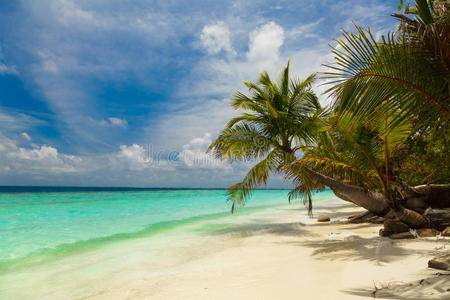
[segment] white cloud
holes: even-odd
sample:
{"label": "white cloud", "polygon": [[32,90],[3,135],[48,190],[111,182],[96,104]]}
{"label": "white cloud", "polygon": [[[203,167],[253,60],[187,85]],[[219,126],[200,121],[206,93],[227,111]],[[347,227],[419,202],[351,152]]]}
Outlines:
{"label": "white cloud", "polygon": [[[244,53],[238,53],[238,55],[225,58],[215,58],[207,57],[199,62],[192,70],[191,75],[181,84],[179,92],[180,96],[203,97],[210,97],[219,98],[228,97],[237,89],[242,86],[242,80],[252,80],[256,79],[259,73],[264,70],[271,72],[278,71],[287,61],[287,57],[283,58],[280,54],[284,41],[284,29],[279,25],[274,22],[268,22],[254,29],[247,34],[248,50]],[[210,99],[204,99],[205,102]]]}
{"label": "white cloud", "polygon": [[291,75],[305,78],[313,72],[321,71],[321,65],[331,60],[330,50],[326,42],[322,40],[318,43],[298,48],[289,40],[289,48],[285,44],[285,36],[306,35],[309,29],[313,28],[322,22],[321,18],[314,22],[295,27],[289,31],[273,21],[263,24],[247,33],[248,50],[233,57],[221,58],[207,57],[200,61],[192,70],[191,74],[180,87],[179,95],[197,98],[201,97],[206,103],[212,98],[229,98],[234,91],[239,90],[245,92],[246,88],[242,84],[242,80],[255,81],[260,73],[266,69],[274,80],[278,76],[277,72],[284,66],[291,57]]}
{"label": "white cloud", "polygon": [[25,132],[22,132],[21,135],[25,140],[30,141],[31,141],[31,137]]}
{"label": "white cloud", "polygon": [[128,125],[128,123],[126,119],[123,119],[115,117],[109,117],[106,119],[97,120],[90,116],[88,116],[88,120],[94,123],[104,127],[117,127],[126,128]]}
{"label": "white cloud", "polygon": [[9,157],[15,157],[26,160],[30,160],[41,161],[47,159],[53,160],[58,158],[58,153],[57,149],[49,146],[44,145],[37,149],[31,149],[19,148],[17,149],[18,151],[14,153],[10,153]]}
{"label": "white cloud", "polygon": [[219,22],[213,25],[208,25],[204,26],[201,34],[200,38],[202,45],[206,50],[210,54],[216,54],[222,51],[222,50],[230,54],[236,54],[231,44],[230,36],[230,32],[228,26],[223,22]]}
{"label": "white cloud", "polygon": [[280,48],[283,44],[284,40],[284,32],[283,28],[274,22],[270,22],[256,29],[249,34],[249,50],[247,54],[248,61],[264,67],[270,66],[271,63],[278,61]]}
{"label": "white cloud", "polygon": [[122,119],[114,117],[109,117],[108,119],[111,125],[119,127],[127,127],[128,123],[125,119]]}
{"label": "white cloud", "polygon": [[151,163],[152,159],[142,146],[135,144],[130,146],[122,145],[120,147],[120,151],[116,154],[111,155],[111,161],[116,168],[120,166],[124,166],[132,170],[142,170],[148,167]]}
{"label": "white cloud", "polygon": [[[291,57],[291,73],[304,77],[320,69],[320,65],[329,61],[330,51],[326,44],[336,33],[333,26],[336,16],[345,17],[345,28],[352,21],[384,22],[385,5],[379,1],[368,1],[364,5],[344,0],[336,5],[321,1],[272,7],[278,11],[274,15],[267,5],[252,1],[236,1],[219,5],[193,1],[188,8],[180,2],[143,0],[131,3],[124,1],[112,4],[108,1],[47,0],[43,6],[40,1],[24,0],[22,5],[23,11],[17,14],[17,30],[7,38],[11,42],[8,49],[21,49],[19,57],[28,55],[30,59],[16,62],[18,68],[0,57],[0,74],[17,74],[19,69],[27,86],[46,103],[52,114],[54,128],[61,136],[61,145],[73,144],[75,153],[84,153],[81,157],[64,154],[67,148],[59,147],[51,141],[40,141],[35,119],[15,113],[16,123],[0,113],[0,132],[11,139],[0,141],[0,165],[11,174],[17,174],[30,167],[30,176],[38,176],[47,182],[63,180],[63,176],[51,176],[51,166],[77,170],[66,173],[85,184],[175,185],[186,186],[194,182],[204,183],[233,181],[247,169],[235,165],[229,169],[216,168],[218,173],[215,178],[215,169],[208,169],[201,164],[208,143],[235,113],[230,107],[227,100],[235,90],[247,91],[241,80],[255,81],[261,71],[267,70],[273,79]],[[143,115],[152,113],[147,130],[110,130],[129,126],[138,129],[142,121],[138,120],[129,125],[123,116],[111,115],[105,111],[102,96],[105,88],[118,89],[129,84],[167,97],[167,102],[158,107],[157,112],[143,110]],[[141,141],[148,141],[166,152],[179,152],[178,161],[174,162],[166,158],[148,160],[150,151]],[[180,72],[171,81],[157,72],[173,69]],[[200,56],[198,52],[185,49],[191,45],[198,48],[199,44],[210,55]],[[25,143],[24,131],[32,132],[35,144]],[[91,147],[96,143],[111,143],[108,150]],[[116,102],[113,109],[129,104]],[[87,111],[93,116],[103,116],[95,120],[86,115]],[[211,15],[221,21],[211,23]],[[341,29],[344,22],[337,22],[336,28]],[[164,84],[170,85],[170,92],[166,92]],[[303,38],[316,38],[305,43]],[[10,152],[15,152],[17,156],[6,156]],[[223,176],[224,170],[233,176]],[[10,161],[2,162],[4,157],[9,157]],[[97,155],[85,154],[102,151]],[[324,13],[317,14],[319,7]]]}
{"label": "white cloud", "polygon": [[204,153],[212,141],[211,134],[205,133],[202,137],[198,137],[191,140],[189,143],[182,146],[183,150],[179,153],[178,157],[187,167],[192,168],[208,168],[212,169],[223,168],[230,168],[231,166],[224,161],[217,159],[211,154]]}
{"label": "white cloud", "polygon": [[0,153],[2,164],[5,166],[4,171],[11,172],[18,174],[49,174],[65,173],[77,171],[77,165],[83,160],[79,157],[71,155],[60,154],[56,148],[45,145],[37,146],[34,148],[28,148],[18,147],[15,141],[2,136],[0,138]]}
{"label": "white cloud", "polygon": [[[320,70],[321,64],[331,61],[330,51],[326,42],[310,49],[283,49],[284,43],[285,30],[279,25],[274,22],[268,22],[248,32],[248,51],[244,53],[239,53],[235,57],[219,58],[208,57],[201,61],[193,70],[191,75],[183,84],[179,92],[180,96],[197,99],[194,105],[190,102],[179,109],[166,115],[160,123],[151,125],[150,136],[161,135],[157,143],[163,147],[174,148],[181,144],[187,144],[191,139],[210,133],[212,137],[216,136],[230,118],[237,113],[229,106],[229,98],[234,91],[239,90],[246,93],[246,87],[242,85],[241,80],[256,80],[259,73],[266,69],[274,80],[278,76],[277,72],[287,63],[288,57],[291,57],[291,75],[303,78]],[[312,28],[322,21],[319,20],[313,23],[307,24],[302,28],[295,27],[296,33],[306,32],[307,28]],[[320,96],[321,101],[324,105],[330,101],[324,96]],[[323,92],[324,88],[316,88],[319,93]],[[217,98],[224,99],[219,101]]]}
{"label": "white cloud", "polygon": [[[152,186],[191,186],[196,183],[200,186],[217,186],[216,183],[225,184],[230,184],[228,177],[222,177],[224,170],[228,170],[226,174],[232,175],[234,170],[204,153],[211,140],[211,135],[207,134],[199,138],[191,138],[182,146],[174,145],[173,152],[164,151],[156,152],[152,145],[145,146],[134,143],[130,145],[121,144],[116,151],[93,155],[74,155],[61,152],[56,146],[34,143],[21,146],[23,140],[30,141],[31,137],[23,130],[41,124],[30,121],[22,114],[9,114],[0,111],[0,125],[8,129],[0,132],[0,180],[6,184],[71,184],[90,185],[94,184],[109,185]],[[215,179],[208,183],[211,178]],[[204,122],[201,126],[206,126]]]}
{"label": "white cloud", "polygon": [[[214,99],[202,99],[201,104],[190,105],[168,113],[164,115],[157,123],[151,124],[147,129],[147,135],[153,137],[150,142],[158,148],[167,151],[177,151],[184,145],[188,144],[194,139],[209,133],[215,137],[226,124],[226,123],[235,113],[229,104],[229,99],[218,100]],[[203,151],[206,151],[206,145]]]}

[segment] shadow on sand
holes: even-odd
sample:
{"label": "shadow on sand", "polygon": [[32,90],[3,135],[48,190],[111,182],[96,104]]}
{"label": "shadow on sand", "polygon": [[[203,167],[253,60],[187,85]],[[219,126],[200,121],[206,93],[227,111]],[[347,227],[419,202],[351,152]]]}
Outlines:
{"label": "shadow on sand", "polygon": [[[374,235],[366,237],[348,234],[361,229],[377,229],[380,225],[364,223],[360,224],[352,224],[336,222],[335,224],[325,223],[316,223],[307,225],[300,222],[271,222],[270,220],[254,218],[243,224],[211,224],[207,226],[217,226],[215,230],[200,230],[203,234],[212,235],[222,235],[238,237],[246,237],[263,234],[270,234],[282,236],[299,237],[298,239],[279,240],[280,244],[289,244],[312,249],[312,258],[319,260],[328,260],[333,261],[337,260],[352,261],[362,260],[381,265],[399,260],[406,256],[413,254],[428,258],[431,254],[429,250],[415,249],[411,247],[405,247],[405,243],[414,243],[418,240],[404,240],[400,241]],[[438,274],[420,281],[408,283],[400,282],[377,283],[373,288],[357,288],[341,291],[349,295],[371,298],[390,299],[450,299],[450,274]],[[341,232],[341,235],[331,235],[327,237],[310,229],[315,227],[328,227],[330,232]],[[341,218],[356,214],[349,212],[328,214],[334,219]],[[419,239],[423,243],[437,243],[432,239]]]}
{"label": "shadow on sand", "polygon": [[356,296],[366,297],[370,296],[374,298],[383,299],[397,299],[401,300],[420,299],[450,299],[450,273],[437,273],[430,277],[416,281],[407,283],[403,282],[391,282],[378,285],[372,289],[354,289],[343,291],[345,293]]}
{"label": "shadow on sand", "polygon": [[[340,237],[338,236],[323,240],[288,242],[299,246],[313,248],[312,256],[316,259],[323,260],[350,260],[348,261],[363,260],[370,261],[381,264],[385,263],[389,263],[408,255],[415,254],[426,257],[430,256],[430,252],[426,250],[414,249],[407,249],[401,246],[402,243],[414,243],[414,240],[402,241],[395,241],[391,239],[383,237],[375,236],[364,238],[357,235],[344,236]],[[346,226],[344,231],[349,232],[357,228],[374,227],[374,224],[360,224],[355,227]],[[420,240],[423,242],[436,243],[436,240]],[[318,224],[312,226],[321,226]]]}
{"label": "shadow on sand", "polygon": [[[307,229],[306,224],[301,222],[271,222],[270,219],[260,219],[254,218],[243,224],[221,223],[209,223],[203,228],[197,228],[195,231],[210,235],[226,235],[244,237],[261,234],[276,234],[286,236],[300,236],[304,237],[319,236],[319,235]],[[326,214],[332,216],[333,220],[345,218],[352,215],[354,215],[358,212],[334,212]],[[303,215],[305,212],[305,208],[276,208],[281,211],[291,211],[296,210],[301,211]],[[317,223],[309,226],[329,226],[333,223]],[[340,209],[347,207],[357,207],[351,204],[342,206],[341,205]],[[311,218],[315,219],[322,214],[318,213]],[[333,224],[341,224],[339,221]]]}

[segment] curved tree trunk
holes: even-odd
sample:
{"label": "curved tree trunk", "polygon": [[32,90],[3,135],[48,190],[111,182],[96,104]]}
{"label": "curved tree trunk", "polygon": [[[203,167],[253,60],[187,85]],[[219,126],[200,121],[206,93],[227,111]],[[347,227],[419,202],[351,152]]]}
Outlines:
{"label": "curved tree trunk", "polygon": [[342,199],[353,203],[368,210],[369,211],[377,215],[383,216],[392,210],[397,218],[412,228],[420,228],[429,226],[429,222],[428,218],[413,210],[406,208],[401,205],[388,200],[386,196],[380,193],[364,189],[360,187],[349,185],[309,169],[306,170],[312,178],[331,188],[337,196]]}
{"label": "curved tree trunk", "polygon": [[370,211],[377,215],[384,216],[390,209],[388,202],[386,198],[383,194],[364,189],[360,187],[355,186],[346,184],[332,178],[319,173],[314,171],[308,168],[307,171],[311,177],[329,187],[332,189],[336,196],[346,201],[351,202]]}

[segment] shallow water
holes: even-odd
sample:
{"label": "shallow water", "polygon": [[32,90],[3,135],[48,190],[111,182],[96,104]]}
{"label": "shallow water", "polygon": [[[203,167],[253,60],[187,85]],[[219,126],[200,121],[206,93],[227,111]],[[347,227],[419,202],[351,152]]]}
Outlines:
{"label": "shallow water", "polygon": [[[227,228],[259,213],[287,204],[287,190],[256,190],[246,206],[231,216],[225,190],[153,190],[133,191],[67,192],[0,193],[0,297],[35,298],[62,298],[83,297],[102,290],[101,283],[119,273],[122,278],[130,266],[145,265],[146,277],[163,272],[170,272],[170,268],[220,248],[223,240],[215,238],[221,235],[244,234],[249,230],[264,230],[264,228],[244,228],[228,232]],[[333,197],[329,190],[314,195],[315,202]]]}

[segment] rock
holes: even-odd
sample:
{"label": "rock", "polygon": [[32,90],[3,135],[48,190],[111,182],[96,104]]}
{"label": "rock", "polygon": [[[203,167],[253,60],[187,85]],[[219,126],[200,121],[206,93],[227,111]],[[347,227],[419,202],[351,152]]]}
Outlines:
{"label": "rock", "polygon": [[441,233],[442,236],[450,236],[450,226],[448,227],[446,227]]}
{"label": "rock", "polygon": [[360,214],[349,216],[348,219],[349,222],[354,223],[358,221],[363,218],[366,214],[367,213],[362,213],[364,214]]}
{"label": "rock", "polygon": [[407,232],[409,232],[409,226],[404,223],[400,221],[389,219],[388,219],[384,221],[384,236],[389,236],[392,234]]}
{"label": "rock", "polygon": [[330,221],[330,217],[326,216],[325,217],[321,217],[316,220],[319,222],[329,222]]}
{"label": "rock", "polygon": [[382,217],[377,216],[372,213],[368,212],[366,212],[366,213],[354,215],[348,217],[348,222],[354,224],[364,223],[368,222],[369,223],[380,224],[384,222],[384,218]]}
{"label": "rock", "polygon": [[440,232],[432,228],[426,228],[424,229],[418,229],[417,231],[417,235],[418,233],[419,237],[434,237]]}
{"label": "rock", "polygon": [[428,261],[428,267],[442,270],[450,271],[450,254],[446,255],[432,259]]}
{"label": "rock", "polygon": [[414,239],[415,237],[412,233],[408,231],[408,232],[397,233],[389,235],[389,238],[394,239]]}

